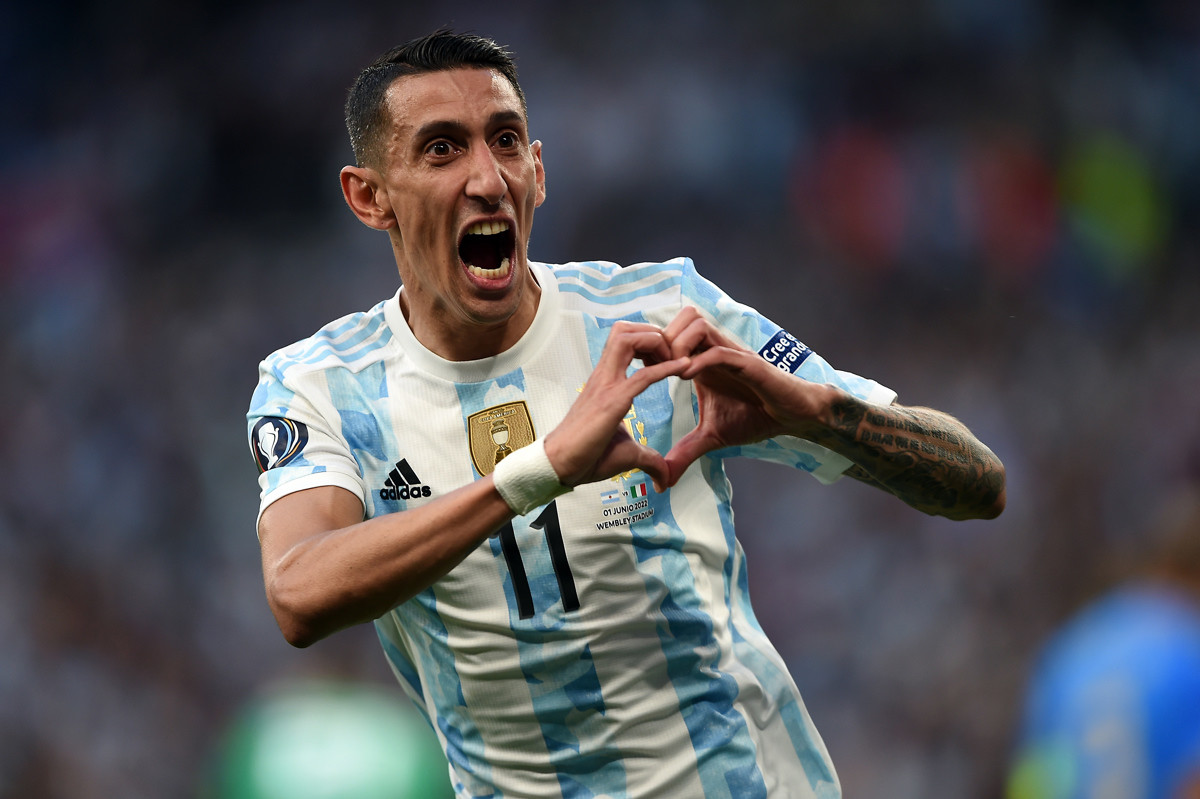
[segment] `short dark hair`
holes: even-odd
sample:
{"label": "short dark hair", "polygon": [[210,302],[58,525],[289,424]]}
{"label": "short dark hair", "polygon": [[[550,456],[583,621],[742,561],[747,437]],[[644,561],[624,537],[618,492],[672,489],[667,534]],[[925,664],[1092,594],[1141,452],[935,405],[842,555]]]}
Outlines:
{"label": "short dark hair", "polygon": [[526,100],[517,78],[517,70],[510,51],[492,40],[471,34],[460,34],[445,28],[393,48],[380,56],[360,73],[350,88],[345,107],[345,120],[356,162],[360,166],[376,163],[381,159],[382,138],[391,122],[384,97],[387,90],[398,77],[463,68],[495,69],[511,83],[521,103],[522,112],[527,116]]}

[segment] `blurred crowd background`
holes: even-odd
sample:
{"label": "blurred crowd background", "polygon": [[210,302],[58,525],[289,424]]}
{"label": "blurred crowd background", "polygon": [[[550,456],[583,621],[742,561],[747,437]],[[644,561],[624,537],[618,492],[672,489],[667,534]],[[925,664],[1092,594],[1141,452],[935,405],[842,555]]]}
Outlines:
{"label": "blurred crowd background", "polygon": [[660,2],[350,3],[60,2],[0,4],[0,471],[0,797],[136,798],[201,796],[241,713],[279,685],[312,678],[386,687],[393,683],[370,627],[355,628],[301,652],[283,642],[265,604],[254,529],[258,491],[243,420],[261,358],[342,314],[371,307],[398,283],[386,238],[361,226],[343,206],[336,171],[352,159],[340,119],[344,92],[358,70],[386,48],[448,23],[513,47],[549,178],[530,248],[534,259],[637,262],[689,255],[709,278],[779,322],[837,366],[879,379],[909,404],[938,406],[967,422],[1008,464],[1008,510],[998,521],[957,523],[926,517],[850,480],[828,488],[776,466],[734,462],[735,500],[757,614],[791,667],[851,798],[1001,798],[1031,661],[1047,635],[1086,599],[1155,547],[1161,516],[1200,485],[1200,5],[1179,0],[1001,0]]}

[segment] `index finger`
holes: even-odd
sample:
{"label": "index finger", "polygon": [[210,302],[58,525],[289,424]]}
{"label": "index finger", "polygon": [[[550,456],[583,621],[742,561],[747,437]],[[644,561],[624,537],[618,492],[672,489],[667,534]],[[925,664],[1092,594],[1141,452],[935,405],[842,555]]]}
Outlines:
{"label": "index finger", "polygon": [[741,348],[735,344],[716,326],[694,308],[689,306],[680,311],[664,333],[670,345],[673,357],[687,357],[716,346]]}
{"label": "index finger", "polygon": [[602,352],[597,366],[618,362],[622,370],[628,366],[635,356],[649,362],[659,362],[671,359],[672,353],[661,329],[651,324],[621,321],[614,325]]}
{"label": "index finger", "polygon": [[676,337],[695,320],[702,318],[700,312],[694,306],[686,305],[680,310],[664,330],[664,335],[668,342],[673,342]]}

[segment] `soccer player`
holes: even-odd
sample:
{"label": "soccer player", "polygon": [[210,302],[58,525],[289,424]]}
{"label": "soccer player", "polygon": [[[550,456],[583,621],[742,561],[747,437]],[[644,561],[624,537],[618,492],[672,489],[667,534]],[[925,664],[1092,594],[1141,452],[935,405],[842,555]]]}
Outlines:
{"label": "soccer player", "polygon": [[846,474],[878,486],[920,510],[959,519],[995,517],[1004,506],[1004,466],[961,423],[938,411],[899,406],[891,389],[834,368],[791,335],[701,277],[688,259],[623,268],[598,262],[551,265],[529,261],[527,247],[535,209],[547,198],[541,143],[530,138],[525,101],[508,51],[483,38],[441,31],[386,53],[358,75],[347,100],[347,123],[357,163],[340,172],[345,200],[359,221],[389,236],[402,288],[369,311],[345,317],[264,360],[247,421],[263,489],[258,527],[268,601],[287,641],[303,647],[348,626],[373,620],[397,680],[433,725],[449,759],[450,776],[458,796],[839,797],[835,769],[780,656],[765,637],[752,612],[722,458],[743,455],[788,463],[826,483]]}

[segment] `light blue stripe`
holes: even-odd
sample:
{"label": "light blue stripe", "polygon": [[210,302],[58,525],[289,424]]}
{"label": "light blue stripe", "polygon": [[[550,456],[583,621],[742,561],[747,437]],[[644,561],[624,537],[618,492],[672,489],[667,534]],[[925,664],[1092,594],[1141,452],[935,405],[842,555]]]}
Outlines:
{"label": "light blue stripe", "polygon": [[[739,618],[734,614],[731,625],[735,660],[744,664],[755,674],[766,695],[779,702],[779,713],[810,785],[815,792],[823,783],[834,784],[835,778],[810,733],[811,728],[788,676],[773,662],[748,643],[738,626]],[[732,490],[723,466],[717,458],[704,458],[705,475],[719,501],[719,514],[730,556],[726,561],[723,571],[727,607],[733,608],[732,592],[736,591],[742,612],[754,631],[766,639],[751,606],[747,565],[736,541],[731,501]],[[792,455],[795,461],[808,456],[790,452],[775,444],[780,453]],[[736,570],[737,586],[732,578]]]}
{"label": "light blue stripe", "polygon": [[626,773],[619,751],[596,746],[606,708],[599,678],[589,647],[568,631],[561,605],[541,606],[535,592],[535,617],[525,620],[518,619],[514,608],[510,617],[518,645],[518,654],[529,691],[534,714],[564,797],[620,796],[627,791]]}
{"label": "light blue stripe", "polygon": [[[626,793],[626,775],[618,753],[593,748],[586,733],[606,710],[597,672],[588,646],[565,628],[569,621],[562,609],[562,599],[543,531],[529,527],[542,511],[541,507],[526,516],[515,518],[512,524],[529,584],[535,615],[529,619],[520,619],[511,576],[498,537],[489,542],[508,605],[510,624],[517,647],[518,658],[529,689],[531,706],[564,797],[590,797],[603,794],[618,796]],[[524,374],[518,370],[490,381],[456,385],[465,428],[469,416],[490,407],[525,398]]]}
{"label": "light blue stripe", "polygon": [[386,330],[379,336],[380,328],[385,324],[381,315],[371,320],[370,324],[364,325],[361,330],[341,341],[334,341],[332,336],[317,334],[310,349],[295,359],[299,362],[309,364],[316,363],[333,354],[348,365],[369,355],[390,340],[390,332]]}
{"label": "light blue stripe", "polygon": [[643,566],[656,559],[669,592],[651,587],[650,592],[666,595],[658,609],[666,623],[659,625],[660,644],[666,661],[668,676],[678,698],[680,710],[696,753],[698,774],[705,796],[711,799],[756,799],[766,796],[765,784],[757,769],[755,749],[742,716],[734,706],[738,693],[736,680],[714,668],[719,656],[711,618],[700,609],[701,604],[687,557],[683,552],[684,538],[665,503],[655,503],[654,531],[638,529],[642,524],[631,525],[637,562],[649,586],[656,586],[660,577]]}
{"label": "light blue stripe", "polygon": [[376,620],[374,624],[377,636],[387,658],[401,678],[410,695],[414,698],[414,703],[417,708],[431,725],[424,697],[424,693],[420,678],[411,661],[384,631],[380,620]]}
{"label": "light blue stripe", "polygon": [[[275,353],[272,358],[285,366],[291,363],[310,363],[316,354],[348,354],[363,341],[381,331],[379,345],[391,340],[391,332],[383,312],[383,303],[379,303],[372,310],[348,315],[325,326],[307,338]],[[357,329],[356,333],[343,341],[334,341]],[[375,350],[374,345],[365,351]]]}
{"label": "light blue stripe", "polygon": [[263,365],[270,373],[270,379],[265,376],[261,379],[253,394],[247,416],[248,432],[252,431],[253,425],[263,416],[286,416],[296,395],[294,391],[287,387],[284,383],[283,371],[272,361]]}
{"label": "light blue stripe", "polygon": [[[666,623],[659,625],[659,637],[670,680],[678,698],[680,710],[697,756],[697,770],[706,797],[710,799],[760,799],[766,796],[766,785],[756,762],[756,748],[736,703],[739,689],[733,677],[716,668],[721,654],[713,630],[713,621],[705,611],[685,549],[686,537],[661,494],[650,494],[654,515],[630,526],[637,562],[650,594],[666,596],[658,609]],[[645,395],[639,399],[639,416],[654,416],[654,403],[644,403]],[[725,479],[718,460],[704,457],[707,469],[716,469],[721,480]],[[670,430],[652,432],[656,442],[662,434],[669,442]],[[724,524],[730,515],[726,503],[720,503]],[[660,579],[668,590],[659,587]]]}
{"label": "light blue stripe", "polygon": [[[396,623],[423,644],[407,652],[394,645],[381,634],[384,652],[395,669],[425,703],[423,690],[428,693],[427,712],[445,742],[445,752],[456,776],[456,790],[469,792],[473,796],[492,796],[489,786],[494,780],[491,766],[486,757],[485,742],[466,701],[454,653],[449,643],[449,633],[440,615],[435,591],[431,586],[391,611]],[[328,373],[331,393],[358,406],[356,410],[342,409],[343,431],[359,459],[380,461],[401,445],[388,421],[389,413],[372,411],[371,402],[387,403],[388,394],[384,369],[373,366],[357,376],[338,369]],[[361,377],[364,384],[377,387],[377,396],[369,399],[360,394],[356,399],[352,397],[355,383]],[[390,502],[381,512],[392,512],[397,508]],[[377,493],[372,490],[372,499],[377,499]]]}
{"label": "light blue stripe", "polygon": [[[382,362],[375,362],[358,374],[342,369],[326,369],[325,376],[331,401],[339,410],[341,433],[358,465],[361,474],[386,473],[391,467],[389,453],[403,450],[403,445],[398,439],[386,408],[389,398],[386,369]],[[366,486],[365,508],[368,518],[407,508],[408,500],[383,500],[379,495],[380,484]],[[373,387],[373,394],[363,391]]]}
{"label": "light blue stripe", "polygon": [[410,631],[417,638],[428,642],[413,653],[422,661],[419,668],[409,661],[408,657],[396,647],[385,647],[385,653],[400,672],[418,672],[425,675],[424,687],[428,690],[436,714],[435,723],[444,739],[447,758],[460,776],[475,777],[483,785],[493,783],[492,769],[485,756],[485,743],[466,703],[454,656],[448,642],[449,634],[438,613],[436,595],[431,587],[391,611],[397,616],[397,624]]}
{"label": "light blue stripe", "polygon": [[814,455],[786,447],[774,439],[767,440],[749,445],[728,447],[708,453],[714,457],[725,458],[744,457],[776,463],[811,473],[819,469],[822,464]]}
{"label": "light blue stripe", "polygon": [[678,282],[675,278],[671,278],[651,285],[617,294],[598,294],[578,285],[566,282],[559,282],[559,291],[581,296],[594,304],[606,306],[620,305],[644,297],[659,294],[677,288]]}
{"label": "light blue stripe", "polygon": [[[735,650],[739,661],[747,665],[756,675],[766,694],[780,700],[779,713],[792,742],[793,747],[813,791],[819,795],[822,785],[836,785],[836,778],[827,761],[821,754],[813,734],[815,730],[797,697],[787,674],[747,642],[739,629],[736,617],[732,628]],[[746,619],[758,635],[765,636],[750,606],[748,575],[743,560],[739,573],[737,588]]]}
{"label": "light blue stripe", "polygon": [[696,271],[689,259],[685,266],[683,278],[683,291],[687,302],[718,319],[726,331],[742,341],[751,349],[757,351],[778,332],[781,328],[748,306],[740,305],[730,298],[714,284]]}
{"label": "light blue stripe", "polygon": [[[363,314],[353,314],[339,324],[334,323],[318,331],[297,346],[297,351],[291,358],[297,362],[306,362],[313,352],[322,348],[332,352],[341,352],[353,346],[356,341],[360,340],[364,333],[369,334],[377,330],[382,321],[382,315],[372,320]],[[342,341],[335,341],[356,329],[358,332]]]}
{"label": "light blue stripe", "polygon": [[[341,324],[323,329],[286,349],[275,352],[266,360],[265,367],[281,381],[287,370],[297,364],[306,365],[319,362],[332,355],[349,365],[370,355],[391,341],[392,335],[381,312],[372,316],[357,313]],[[336,342],[332,340],[357,327],[363,328],[344,341]],[[353,352],[357,348],[362,348],[357,352]],[[378,334],[374,340],[369,340]]]}
{"label": "light blue stripe", "polygon": [[[373,466],[385,460],[389,446],[397,443],[394,431],[388,421],[390,414],[380,411],[388,398],[386,370],[382,362],[377,362],[358,375],[339,369],[334,369],[326,371],[326,381],[332,405],[339,409],[343,437],[350,447],[363,472],[369,472],[363,456],[368,456]],[[363,389],[373,386],[376,392],[364,395]]]}
{"label": "light blue stripe", "polygon": [[560,279],[567,277],[577,279],[597,289],[606,290],[616,289],[643,280],[649,275],[679,283],[683,273],[682,268],[664,269],[659,265],[632,266],[623,268],[611,263],[603,262],[584,262],[575,267],[569,265],[554,269],[554,274]]}

